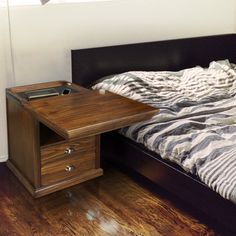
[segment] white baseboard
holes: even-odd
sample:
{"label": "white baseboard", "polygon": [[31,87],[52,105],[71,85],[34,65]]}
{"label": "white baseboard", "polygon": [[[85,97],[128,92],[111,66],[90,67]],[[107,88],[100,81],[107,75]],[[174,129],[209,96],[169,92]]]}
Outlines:
{"label": "white baseboard", "polygon": [[8,156],[6,155],[2,156],[0,156],[0,162],[6,162],[8,158]]}

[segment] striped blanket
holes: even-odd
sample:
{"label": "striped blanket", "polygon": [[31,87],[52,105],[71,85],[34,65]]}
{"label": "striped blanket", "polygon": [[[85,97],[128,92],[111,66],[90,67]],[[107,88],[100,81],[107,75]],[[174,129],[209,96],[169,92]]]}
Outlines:
{"label": "striped blanket", "polygon": [[160,112],[149,120],[121,129],[120,133],[144,145],[149,149],[157,153],[164,159],[169,160],[178,164],[186,171],[198,176],[204,183],[225,198],[230,200],[236,203],[236,65],[231,63],[227,60],[211,62],[208,68],[196,67],[175,72],[166,71],[160,72],[152,72],[132,71],[106,78],[95,85],[92,89],[104,89],[141,102],[149,104],[155,107],[160,108]]}

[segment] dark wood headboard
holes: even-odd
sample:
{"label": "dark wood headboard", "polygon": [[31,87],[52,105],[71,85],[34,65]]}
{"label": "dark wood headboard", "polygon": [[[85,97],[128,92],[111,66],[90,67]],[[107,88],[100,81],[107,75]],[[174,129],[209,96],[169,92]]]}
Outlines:
{"label": "dark wood headboard", "polygon": [[178,70],[198,65],[207,66],[210,61],[224,59],[228,59],[232,62],[236,63],[236,34],[228,34],[224,35],[209,36],[172,40],[152,42],[132,44],[95,48],[72,50],[72,81],[83,86],[88,86],[94,81],[104,76],[134,70],[154,71],[157,70]]}

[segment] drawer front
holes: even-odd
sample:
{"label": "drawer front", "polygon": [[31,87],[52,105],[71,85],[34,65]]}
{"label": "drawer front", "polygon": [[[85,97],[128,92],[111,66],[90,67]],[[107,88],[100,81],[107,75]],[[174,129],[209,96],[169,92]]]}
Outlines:
{"label": "drawer front", "polygon": [[75,176],[95,168],[95,151],[90,151],[92,152],[86,152],[74,154],[71,155],[69,159],[61,158],[60,158],[55,161],[46,162],[42,162],[41,169],[41,184],[45,186],[45,185],[49,185]]}
{"label": "drawer front", "polygon": [[49,161],[50,159],[54,159],[60,157],[69,157],[74,154],[76,153],[80,153],[86,151],[93,150],[95,149],[95,145],[96,139],[95,141],[95,136],[91,136],[93,137],[89,137],[68,142],[62,142],[41,148],[41,159],[44,163],[44,161]]}

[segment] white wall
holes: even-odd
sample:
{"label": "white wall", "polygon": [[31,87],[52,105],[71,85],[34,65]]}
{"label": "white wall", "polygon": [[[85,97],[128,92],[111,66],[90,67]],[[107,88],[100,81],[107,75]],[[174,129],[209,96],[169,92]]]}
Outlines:
{"label": "white wall", "polygon": [[6,132],[7,134],[6,121],[6,114],[5,110],[6,106],[5,97],[5,88],[11,86],[12,86],[12,69],[10,53],[10,48],[9,31],[8,24],[7,9],[5,8],[0,8],[0,115],[0,149],[0,162],[3,161],[7,160],[7,137]]}
{"label": "white wall", "polygon": [[194,0],[161,1],[157,0],[125,0],[121,1],[117,1],[90,3],[53,5],[47,5],[39,7],[28,7],[11,9],[12,34],[13,39],[16,77],[16,84],[24,84],[50,80],[64,79],[71,80],[70,59],[70,49],[135,42],[184,37],[226,33],[234,31],[235,0],[228,0],[226,5],[223,0],[202,0],[198,1]]}
{"label": "white wall", "polygon": [[[35,7],[25,7],[11,8],[12,44],[13,42],[14,57],[15,79],[16,85],[28,84],[39,82],[57,80],[71,80],[70,49],[74,49],[99,46],[120,44],[137,42],[161,40],[167,39],[229,33],[235,32],[235,0],[227,0],[227,2],[222,0],[168,0],[164,1],[156,0],[115,0],[106,2],[86,3],[54,5],[47,5]],[[6,126],[5,120],[0,119],[0,129],[3,133],[4,140],[6,140],[5,126]],[[6,155],[6,148],[0,145],[0,155]]]}

